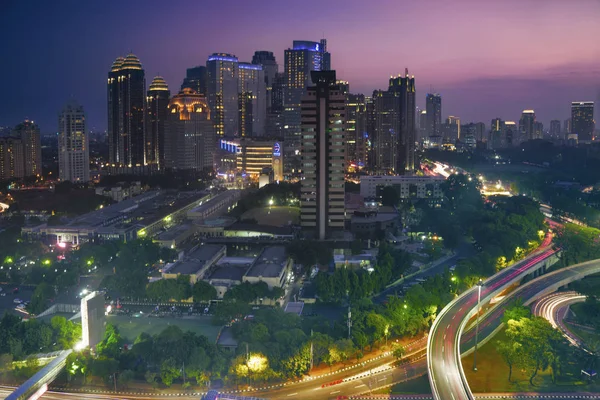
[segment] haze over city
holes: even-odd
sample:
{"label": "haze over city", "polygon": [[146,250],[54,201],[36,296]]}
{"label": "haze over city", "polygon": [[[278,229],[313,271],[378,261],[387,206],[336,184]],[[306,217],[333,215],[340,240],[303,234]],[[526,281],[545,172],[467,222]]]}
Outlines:
{"label": "haze over city", "polygon": [[443,116],[459,114],[463,121],[484,121],[487,125],[492,118],[517,119],[523,109],[535,109],[538,119],[547,125],[550,120],[568,118],[570,102],[595,100],[600,87],[600,23],[600,3],[596,1],[504,1],[500,2],[462,1],[318,1],[286,2],[274,1],[244,2],[227,0],[216,2],[192,2],[168,3],[155,1],[101,2],[32,2],[4,1],[0,7],[0,54],[4,62],[0,65],[5,95],[0,100],[0,125],[14,125],[26,117],[36,120],[45,133],[56,131],[56,116],[66,99],[73,96],[86,107],[89,128],[106,131],[106,72],[115,58],[132,51],[139,57],[148,76],[162,75],[173,93],[178,90],[187,68],[203,64],[212,52],[227,52],[249,61],[255,50],[273,51],[283,71],[283,51],[291,47],[293,40],[318,40],[325,36],[338,78],[349,81],[352,92],[370,95],[374,89],[385,89],[389,76],[403,73],[406,67],[416,79],[417,105],[423,109],[425,95],[432,88],[444,97]]}

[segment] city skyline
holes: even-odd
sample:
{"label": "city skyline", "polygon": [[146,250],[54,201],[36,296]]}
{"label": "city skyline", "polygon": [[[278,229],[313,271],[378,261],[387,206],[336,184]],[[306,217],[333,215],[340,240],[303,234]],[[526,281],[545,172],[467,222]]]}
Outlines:
{"label": "city skyline", "polygon": [[[282,71],[284,52],[294,40],[318,40],[327,38],[333,66],[339,78],[350,82],[350,92],[370,95],[374,89],[385,89],[389,76],[400,74],[407,66],[418,82],[417,105],[423,110],[427,91],[439,92],[444,98],[444,116],[457,115],[464,121],[488,121],[496,117],[515,121],[523,109],[533,108],[546,127],[550,120],[569,118],[571,101],[597,101],[600,84],[600,71],[596,62],[600,57],[600,45],[594,40],[600,32],[597,20],[600,15],[600,3],[595,2],[533,1],[510,1],[494,4],[466,1],[450,5],[432,1],[405,5],[384,1],[373,4],[358,1],[318,3],[311,1],[280,8],[271,0],[252,6],[228,0],[206,6],[170,7],[157,2],[143,3],[133,1],[121,6],[119,13],[111,13],[110,3],[74,4],[68,1],[58,4],[38,4],[33,7],[14,2],[3,7],[4,22],[0,25],[3,57],[22,61],[2,64],[3,76],[10,76],[5,90],[14,95],[1,102],[0,125],[12,126],[27,117],[38,122],[45,133],[54,132],[56,116],[63,104],[72,96],[88,110],[89,127],[96,130],[107,130],[105,73],[117,56],[133,51],[139,58],[148,76],[162,75],[172,89],[181,86],[187,68],[205,64],[206,58],[214,52],[228,52],[248,62],[256,50],[273,51]],[[35,27],[15,38],[12,34],[24,17]],[[184,23],[194,14],[211,16],[198,25]],[[573,20],[577,21],[578,41],[570,40],[568,33]],[[143,22],[160,17],[163,30]],[[314,9],[311,5],[320,4],[319,12],[308,20],[304,17]],[[529,14],[537,17],[525,28],[521,24]],[[113,18],[111,30],[105,29],[107,16]],[[219,31],[224,24],[238,28]],[[134,14],[140,23],[131,24]],[[227,13],[234,6],[240,12]]]}

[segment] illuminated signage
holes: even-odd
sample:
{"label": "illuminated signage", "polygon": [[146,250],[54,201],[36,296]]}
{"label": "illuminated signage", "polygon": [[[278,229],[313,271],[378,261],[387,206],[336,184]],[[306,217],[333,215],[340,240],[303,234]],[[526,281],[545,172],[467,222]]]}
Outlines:
{"label": "illuminated signage", "polygon": [[281,155],[281,148],[279,143],[277,142],[276,142],[273,147],[273,156],[276,157],[280,157]]}

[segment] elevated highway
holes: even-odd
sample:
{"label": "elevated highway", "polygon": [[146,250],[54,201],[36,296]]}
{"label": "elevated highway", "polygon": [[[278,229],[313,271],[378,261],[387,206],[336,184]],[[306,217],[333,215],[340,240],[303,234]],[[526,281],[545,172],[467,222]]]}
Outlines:
{"label": "elevated highway", "polygon": [[[474,288],[452,302],[439,315],[432,328],[428,344],[428,369],[430,374],[429,378],[432,389],[432,393],[435,400],[457,399],[467,399],[471,400],[475,398],[466,380],[461,361],[461,348],[458,344],[465,326],[471,317],[476,314],[477,288]],[[525,305],[531,304],[536,300],[589,275],[600,273],[600,259],[572,266],[544,275],[521,286],[504,298],[497,305],[497,310],[503,310],[519,297]],[[482,290],[482,299],[489,300],[510,283],[522,278],[523,266],[512,270],[505,274],[497,274],[485,282],[485,286]]]}
{"label": "elevated highway", "polygon": [[[430,330],[427,352],[428,376],[432,389],[432,393],[435,400],[462,400],[473,399],[462,370],[460,344],[461,335],[471,317],[477,314],[478,288],[474,287],[452,301],[439,313]],[[505,269],[484,281],[481,290],[481,302],[485,304],[509,286],[520,281],[526,276],[530,275],[537,276],[542,274],[547,268],[558,260],[557,250],[549,248],[551,237],[547,236],[539,251],[533,254],[528,258]]]}

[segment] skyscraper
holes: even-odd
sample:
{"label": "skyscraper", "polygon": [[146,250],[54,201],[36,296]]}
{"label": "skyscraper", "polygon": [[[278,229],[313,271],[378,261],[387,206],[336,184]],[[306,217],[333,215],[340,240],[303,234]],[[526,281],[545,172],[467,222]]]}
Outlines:
{"label": "skyscraper", "polygon": [[595,129],[594,112],[594,101],[588,101],[586,102],[571,102],[571,131],[570,133],[578,135],[578,142],[588,143],[592,141]]}
{"label": "skyscraper", "polygon": [[185,88],[190,88],[202,95],[207,96],[207,68],[204,66],[195,66],[197,67],[188,68],[186,71],[186,75],[181,86],[181,91]]}
{"label": "skyscraper", "polygon": [[257,65],[261,65],[263,69],[264,73],[264,78],[266,89],[266,107],[267,113],[271,113],[272,104],[273,100],[272,99],[273,84],[274,84],[276,76],[278,72],[278,65],[275,57],[272,52],[266,51],[256,51],[252,59],[252,64]]}
{"label": "skyscraper", "polygon": [[551,120],[550,123],[550,136],[553,138],[557,138],[561,136],[561,121],[559,120]]}
{"label": "skyscraper", "polygon": [[519,141],[521,142],[523,141],[536,139],[535,130],[536,115],[534,110],[523,110],[521,117],[519,121],[519,132],[521,137]]}
{"label": "skyscraper", "polygon": [[76,102],[72,101],[66,104],[59,116],[58,127],[58,147],[59,169],[59,179],[62,181],[70,181],[76,183],[90,181],[89,164],[89,136],[86,127],[84,108]]}
{"label": "skyscraper", "polygon": [[239,117],[238,58],[233,55],[224,53],[214,53],[207,59],[207,95],[208,105],[211,111],[211,116],[216,129],[216,133],[218,137],[226,137],[231,138],[238,136],[239,122]]}
{"label": "skyscraper", "polygon": [[427,111],[422,109],[418,115],[419,123],[419,141],[423,140],[428,136],[427,131]]}
{"label": "skyscraper", "polygon": [[374,132],[373,139],[374,167],[378,173],[385,174],[395,171],[398,160],[398,139],[400,127],[400,100],[396,93],[391,91],[377,90],[373,92]]}
{"label": "skyscraper", "polygon": [[118,57],[114,62],[108,76],[108,127],[109,163],[129,167],[146,165],[144,117],[146,108],[145,83],[145,74],[139,59],[134,54],[129,54],[126,58]]}
{"label": "skyscraper", "polygon": [[271,108],[267,111],[266,130],[266,135],[272,138],[283,139],[283,128],[284,124],[283,117],[284,106],[283,108],[285,81],[285,74],[277,72],[273,81],[271,96]]}
{"label": "skyscraper", "polygon": [[264,72],[262,65],[239,62],[239,70],[238,87],[239,95],[239,127],[238,131],[240,136],[245,137],[249,136],[256,137],[265,135],[266,103],[266,88]]}
{"label": "skyscraper", "polygon": [[311,78],[315,85],[309,87],[306,94],[302,99],[301,107],[302,113],[302,165],[304,178],[301,182],[301,225],[303,229],[313,231],[318,239],[322,240],[333,235],[337,232],[343,232],[345,216],[345,190],[344,186],[345,164],[345,131],[344,127],[345,111],[345,98],[336,82],[336,76],[335,71],[311,71]]}
{"label": "skyscraper", "polygon": [[322,46],[324,39],[320,42],[302,41],[294,41],[291,49],[285,50],[285,79],[284,102],[284,138],[285,144],[284,148],[288,156],[286,159],[289,163],[287,168],[288,172],[297,172],[300,167],[298,154],[300,149],[301,141],[301,100],[306,91],[307,86],[312,85],[311,76],[311,71],[318,71],[325,70],[324,67],[330,65],[330,56]]}
{"label": "skyscraper", "polygon": [[167,119],[165,123],[165,162],[166,168],[182,170],[200,170],[213,168],[213,156],[217,141],[214,127],[211,120],[211,111],[204,96],[189,88],[184,88],[180,93],[172,97],[169,103]]}
{"label": "skyscraper", "polygon": [[390,79],[389,84],[389,91],[394,93],[400,98],[398,103],[400,123],[398,134],[397,151],[398,152],[395,168],[396,174],[410,173],[414,171],[415,158],[416,126],[416,98],[415,81],[414,76],[410,77],[406,68],[404,77],[400,76]]}
{"label": "skyscraper", "polygon": [[153,79],[149,88],[146,101],[147,105],[146,134],[146,162],[149,164],[158,164],[159,168],[164,168],[164,158],[165,122],[167,115],[167,109],[169,102],[170,92],[166,83],[162,77],[158,76]]}
{"label": "skyscraper", "polygon": [[448,133],[452,141],[460,140],[461,136],[461,132],[460,117],[452,116],[448,116],[446,120],[447,130]]}
{"label": "skyscraper", "polygon": [[34,122],[29,120],[26,120],[15,127],[15,133],[21,140],[23,147],[24,176],[38,176],[42,174],[41,142],[39,127]]}
{"label": "skyscraper", "polygon": [[442,112],[441,111],[442,103],[442,99],[440,95],[436,93],[433,94],[429,93],[426,96],[426,110],[427,130],[428,136],[441,136],[442,132],[441,131],[442,126],[441,119]]}

